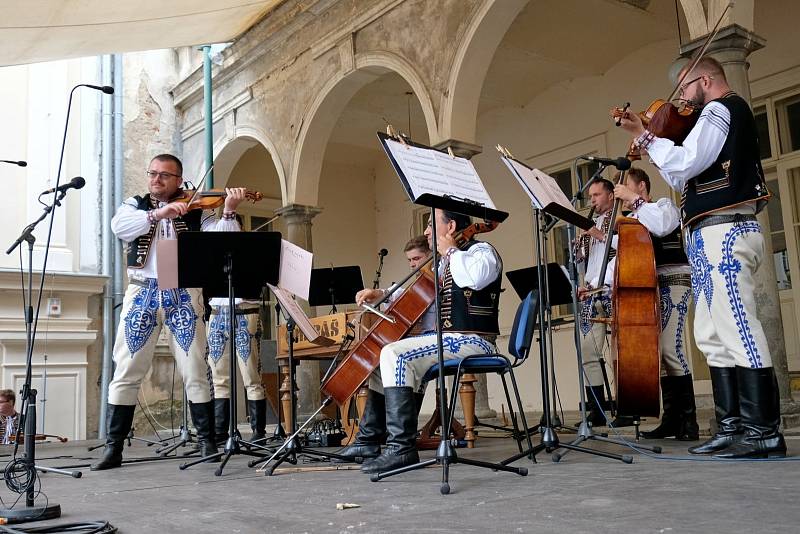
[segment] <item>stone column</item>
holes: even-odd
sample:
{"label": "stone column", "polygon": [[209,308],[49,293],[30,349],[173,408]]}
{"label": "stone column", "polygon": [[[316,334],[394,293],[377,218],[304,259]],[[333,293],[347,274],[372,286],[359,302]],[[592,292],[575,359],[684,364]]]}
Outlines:
{"label": "stone column", "polygon": [[[310,252],[313,251],[312,244],[312,219],[321,212],[320,208],[296,204],[291,204],[275,210],[276,215],[281,217],[287,229],[284,239]],[[321,404],[319,362],[306,360],[299,363],[296,368],[296,382],[298,390],[298,399],[297,410],[298,420],[306,420]]]}
{"label": "stone column", "polygon": [[[497,413],[489,405],[488,399],[487,378],[486,374],[478,374],[473,385],[476,391],[475,400],[475,415],[480,419],[489,419],[497,417]],[[455,155],[469,159],[475,155],[482,152],[482,146],[451,139],[435,144],[434,148],[441,149],[445,149],[450,148]]]}
{"label": "stone column", "polygon": [[[767,236],[764,260],[756,273],[756,297],[759,304],[760,319],[767,338],[780,390],[782,414],[799,413],[800,407],[792,399],[779,297],[775,272],[772,260],[772,242]],[[747,29],[735,24],[719,31],[717,37],[709,48],[707,54],[716,59],[723,65],[730,88],[749,102],[751,97],[748,73],[749,67],[748,56],[753,52],[764,47],[765,40]],[[683,45],[681,52],[683,57],[688,57],[704,43],[702,38]],[[769,228],[768,216],[766,208],[757,216],[761,225],[765,230]]]}

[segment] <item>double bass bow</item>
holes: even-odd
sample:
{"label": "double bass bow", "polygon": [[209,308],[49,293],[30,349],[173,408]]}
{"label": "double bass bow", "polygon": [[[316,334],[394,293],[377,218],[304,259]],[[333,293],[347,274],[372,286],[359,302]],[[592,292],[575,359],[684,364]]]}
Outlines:
{"label": "double bass bow", "polygon": [[[349,398],[357,391],[360,386],[380,364],[380,352],[385,345],[405,337],[434,301],[436,289],[436,277],[433,272],[431,258],[406,277],[398,286],[415,276],[419,275],[383,313],[393,321],[382,318],[377,321],[368,332],[349,352],[338,366],[322,384],[321,391],[327,396],[325,403],[333,400],[340,406],[344,406]],[[468,241],[476,234],[494,230],[500,224],[495,222],[474,223],[457,233],[456,241],[459,246]],[[376,307],[387,299],[387,294],[373,306]]]}

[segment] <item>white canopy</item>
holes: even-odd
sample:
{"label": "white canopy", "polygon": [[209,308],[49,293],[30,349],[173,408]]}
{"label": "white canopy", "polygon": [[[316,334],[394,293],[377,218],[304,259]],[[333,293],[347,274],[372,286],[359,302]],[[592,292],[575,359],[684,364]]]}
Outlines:
{"label": "white canopy", "polygon": [[0,19],[0,66],[23,64],[75,57],[153,49],[169,48],[229,41],[240,35],[282,1],[280,0],[169,0],[9,0],[4,2]]}

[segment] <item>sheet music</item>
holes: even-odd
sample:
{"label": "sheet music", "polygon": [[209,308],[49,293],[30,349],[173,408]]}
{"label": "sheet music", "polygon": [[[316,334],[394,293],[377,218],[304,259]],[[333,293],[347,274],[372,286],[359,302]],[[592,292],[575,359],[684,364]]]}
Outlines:
{"label": "sheet music", "polygon": [[412,201],[425,193],[429,193],[439,196],[447,195],[472,200],[494,210],[495,206],[490,198],[471,161],[464,158],[451,156],[433,149],[426,149],[403,144],[388,138],[385,143],[395,161],[400,168],[410,188],[413,195]]}
{"label": "sheet music", "polygon": [[323,346],[329,346],[335,344],[334,340],[320,335],[316,330],[309,320],[306,314],[293,298],[289,292],[285,290],[268,283],[267,285],[276,297],[282,308],[294,321],[306,338],[312,343]]}
{"label": "sheet music", "polygon": [[281,242],[281,255],[278,287],[286,290],[308,301],[309,297],[310,280],[313,260],[313,254],[294,244],[282,239]]}
{"label": "sheet music", "polygon": [[543,208],[552,203],[556,203],[571,210],[574,209],[570,201],[558,185],[554,178],[537,169],[531,169],[517,161],[509,158],[503,157],[502,159],[516,177],[520,184],[528,193],[532,200],[538,204],[536,207]]}

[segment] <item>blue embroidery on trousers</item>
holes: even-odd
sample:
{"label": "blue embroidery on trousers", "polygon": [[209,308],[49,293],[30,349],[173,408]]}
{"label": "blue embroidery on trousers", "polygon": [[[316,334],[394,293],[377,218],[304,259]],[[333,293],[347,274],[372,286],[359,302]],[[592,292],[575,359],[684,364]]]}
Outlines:
{"label": "blue embroidery on trousers", "polygon": [[752,334],[747,316],[743,306],[737,279],[743,265],[733,256],[733,247],[738,238],[749,233],[761,233],[761,228],[757,221],[745,221],[734,225],[724,237],[722,243],[722,258],[718,268],[720,274],[724,277],[728,298],[741,340],[752,368],[759,368],[763,366],[756,342]]}
{"label": "blue embroidery on trousers", "polygon": [[[209,355],[216,364],[221,358],[225,348],[229,341],[230,317],[229,306],[222,306],[216,309],[219,313],[212,315],[209,329],[208,340]],[[250,355],[250,335],[248,329],[248,322],[246,317],[242,315],[236,315],[235,345],[237,354],[245,363]]]}
{"label": "blue embroidery on trousers", "polygon": [[591,331],[593,324],[591,319],[598,318],[599,312],[596,302],[599,302],[606,317],[610,317],[612,313],[612,305],[610,297],[604,294],[600,295],[595,295],[583,301],[580,316],[580,330],[584,338]]}
{"label": "blue embroidery on trousers", "polygon": [[701,294],[705,293],[705,301],[710,311],[713,293],[713,283],[711,278],[711,274],[714,268],[710,263],[705,252],[705,244],[700,230],[699,229],[692,232],[687,244],[687,254],[691,267],[691,285],[694,292],[695,302],[699,302]]}
{"label": "blue embroidery on trousers", "polygon": [[198,318],[192,305],[192,300],[190,295],[186,289],[161,290],[162,309],[164,309],[165,319],[165,323],[174,337],[177,343],[187,354],[195,336],[196,323]]}
{"label": "blue embroidery on trousers", "polygon": [[[416,359],[438,353],[436,344],[429,344],[407,351],[396,356],[397,361],[395,373],[395,386],[401,387],[406,385],[405,377],[407,364]],[[496,349],[492,344],[477,336],[454,338],[456,337],[444,336],[442,341],[444,350],[453,354],[458,354],[462,347],[469,345],[474,345],[478,347],[487,354],[492,354],[496,353]]]}
{"label": "blue embroidery on trousers", "polygon": [[149,286],[140,288],[133,298],[133,302],[124,319],[124,325],[125,338],[131,357],[143,348],[154,331],[156,324],[156,316],[159,305],[158,300],[158,288],[155,280],[150,280]]}

